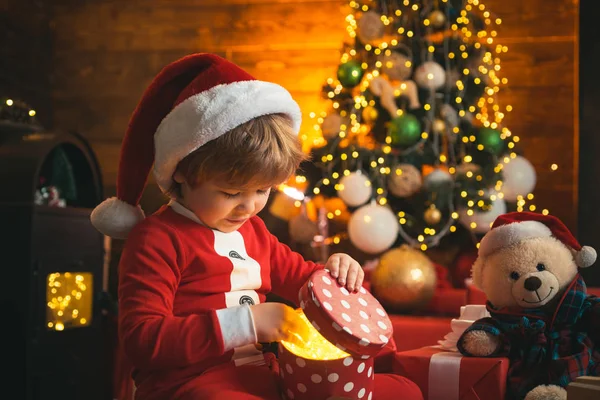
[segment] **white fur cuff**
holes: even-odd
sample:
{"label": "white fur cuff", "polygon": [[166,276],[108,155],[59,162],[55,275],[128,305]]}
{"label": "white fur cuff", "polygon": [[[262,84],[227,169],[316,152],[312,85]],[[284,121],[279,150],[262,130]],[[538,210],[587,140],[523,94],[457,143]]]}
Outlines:
{"label": "white fur cuff", "polygon": [[90,217],[94,227],[102,233],[110,237],[117,239],[125,239],[132,228],[138,223],[142,221],[145,217],[144,213],[140,206],[133,206],[115,197],[112,197],[104,201],[93,210]]}
{"label": "white fur cuff", "polygon": [[536,221],[522,221],[499,226],[489,231],[481,240],[478,254],[481,256],[487,256],[498,250],[520,242],[527,239],[542,237],[548,237],[552,236],[551,230],[543,223]]}
{"label": "white fur cuff", "polygon": [[249,305],[243,305],[217,310],[216,312],[219,322],[224,345],[224,350],[228,351],[237,347],[257,343],[257,337],[254,323],[251,311]]}

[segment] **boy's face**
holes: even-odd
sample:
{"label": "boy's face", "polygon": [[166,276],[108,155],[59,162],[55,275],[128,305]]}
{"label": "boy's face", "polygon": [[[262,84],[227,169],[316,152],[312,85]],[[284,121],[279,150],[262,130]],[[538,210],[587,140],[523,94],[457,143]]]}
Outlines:
{"label": "boy's face", "polygon": [[[262,210],[266,204],[270,191],[270,187],[254,187],[239,189],[220,182],[208,181],[197,185],[192,188],[184,180],[181,185],[181,191],[182,197],[179,201],[196,215],[202,223],[211,228],[225,233],[232,232],[238,229],[250,218]],[[176,182],[181,179],[176,173],[175,178]]]}

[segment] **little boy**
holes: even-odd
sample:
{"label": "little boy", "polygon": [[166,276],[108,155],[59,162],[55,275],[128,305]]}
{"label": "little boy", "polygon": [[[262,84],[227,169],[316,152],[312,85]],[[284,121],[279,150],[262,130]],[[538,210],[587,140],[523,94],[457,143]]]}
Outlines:
{"label": "little boy", "polygon": [[[278,303],[265,303],[267,293],[272,292],[294,303],[300,288],[315,270],[326,267],[350,292],[361,287],[364,275],[361,266],[346,254],[333,254],[324,266],[306,261],[276,239],[256,215],[266,204],[271,187],[290,178],[304,157],[297,136],[301,120],[299,107],[286,90],[276,84],[258,81],[235,65],[215,55],[193,54],[168,65],[157,76],[146,91],[133,115],[122,146],[117,185],[117,197],[106,200],[92,212],[92,222],[103,233],[116,238],[127,238],[119,269],[119,336],[128,357],[135,367],[136,398],[144,400],[185,399],[279,399],[276,380],[270,368],[274,355],[258,351],[257,342],[300,341],[307,328],[291,307]],[[157,184],[173,200],[147,219],[138,204],[152,163]],[[381,393],[408,393],[408,398],[420,398],[420,393],[413,383],[400,377],[377,376]]]}

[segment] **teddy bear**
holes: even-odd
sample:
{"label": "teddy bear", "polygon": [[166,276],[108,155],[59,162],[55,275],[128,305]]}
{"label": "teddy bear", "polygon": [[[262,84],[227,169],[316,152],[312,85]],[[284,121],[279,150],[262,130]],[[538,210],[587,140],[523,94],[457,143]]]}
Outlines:
{"label": "teddy bear", "polygon": [[485,293],[488,300],[486,307],[491,316],[475,321],[461,336],[457,344],[459,351],[465,356],[488,357],[508,357],[510,361],[507,383],[507,399],[554,400],[567,399],[566,386],[580,375],[600,376],[600,298],[586,294],[586,286],[578,269],[591,266],[596,261],[596,251],[588,246],[581,246],[561,220],[554,216],[527,212],[510,212],[499,216],[480,242],[477,258],[472,267],[473,284]]}

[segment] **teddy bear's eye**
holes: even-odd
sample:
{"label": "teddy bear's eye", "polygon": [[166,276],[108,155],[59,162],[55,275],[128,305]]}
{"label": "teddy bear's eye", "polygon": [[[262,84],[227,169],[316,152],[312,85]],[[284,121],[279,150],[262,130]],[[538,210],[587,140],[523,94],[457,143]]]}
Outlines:
{"label": "teddy bear's eye", "polygon": [[515,280],[515,281],[519,279],[520,276],[518,272],[511,272],[510,277],[511,279]]}
{"label": "teddy bear's eye", "polygon": [[536,267],[538,271],[544,271],[546,268],[544,264],[540,263],[536,265]]}

